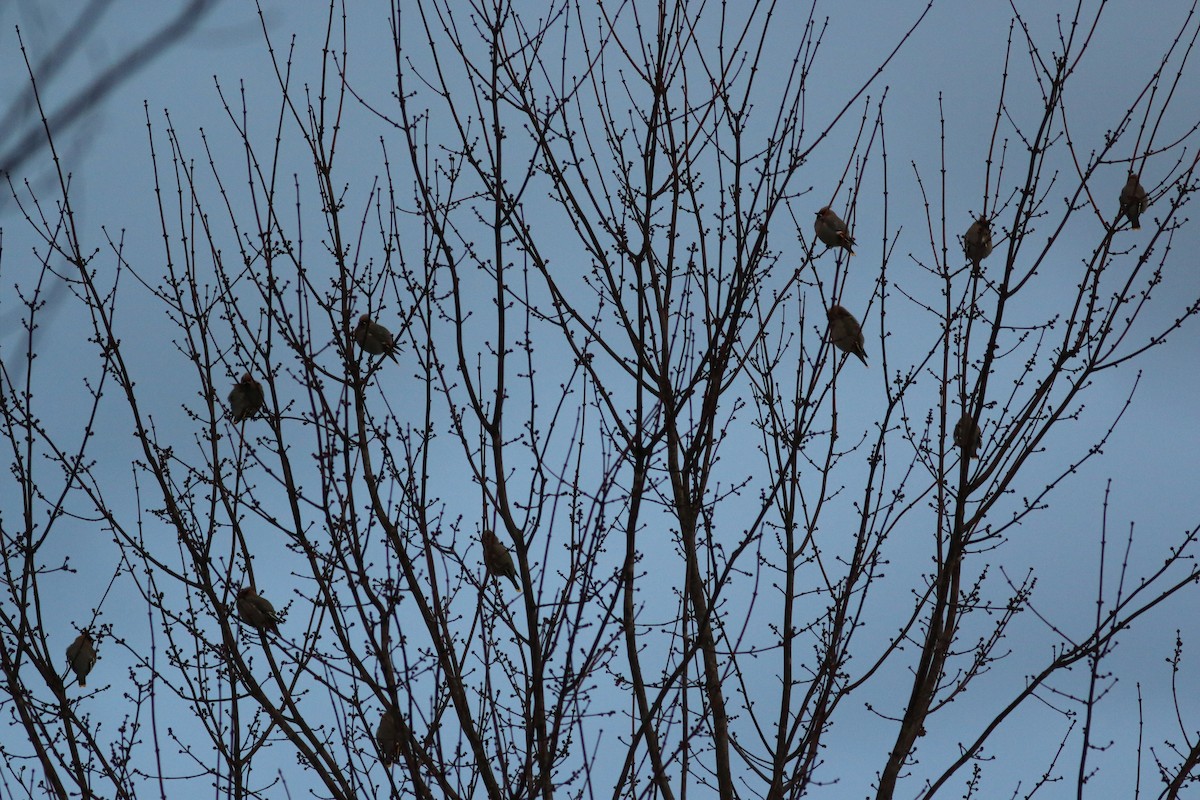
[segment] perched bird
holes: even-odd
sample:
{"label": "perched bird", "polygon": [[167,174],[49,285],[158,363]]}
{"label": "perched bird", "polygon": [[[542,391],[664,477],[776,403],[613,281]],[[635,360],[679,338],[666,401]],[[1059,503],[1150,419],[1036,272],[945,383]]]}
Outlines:
{"label": "perched bird", "polygon": [[370,315],[362,314],[353,332],[353,338],[362,350],[371,355],[386,355],[394,361],[397,360],[395,354],[396,345],[391,332],[383,326],[371,320]]}
{"label": "perched bird", "polygon": [[1120,193],[1120,214],[1130,219],[1132,230],[1140,230],[1140,216],[1148,207],[1148,199],[1146,191],[1141,185],[1136,173],[1130,170],[1126,183]]}
{"label": "perched bird", "polygon": [[384,712],[381,718],[376,731],[376,740],[380,753],[380,761],[386,766],[396,761],[399,753],[399,740],[397,732],[398,725],[395,712],[390,709]]}
{"label": "perched bird", "polygon": [[520,592],[521,588],[516,575],[516,569],[511,554],[490,529],[484,529],[481,539],[483,547],[483,557],[486,570],[489,575],[507,577]]}
{"label": "perched bird", "polygon": [[963,450],[966,458],[978,458],[978,451],[982,444],[982,435],[980,427],[970,414],[964,414],[954,427],[953,438],[955,446]]}
{"label": "perched bird", "polygon": [[867,357],[864,347],[864,338],[859,323],[853,315],[843,307],[835,304],[827,310],[829,339],[841,351],[855,355],[867,366]]}
{"label": "perched bird", "polygon": [[78,678],[80,687],[86,687],[86,678],[96,663],[97,657],[92,638],[86,631],[78,635],[65,651],[70,667],[75,673]]}
{"label": "perched bird", "polygon": [[229,394],[228,399],[230,406],[230,417],[234,423],[239,423],[256,415],[263,408],[265,399],[262,387],[248,372],[234,387]]}
{"label": "perched bird", "polygon": [[819,240],[829,247],[841,247],[847,250],[850,255],[854,255],[852,248],[855,241],[849,234],[847,225],[828,207],[824,207],[817,212],[814,227],[815,232]]}
{"label": "perched bird", "polygon": [[236,603],[238,616],[249,625],[259,630],[277,633],[279,619],[273,605],[266,599],[257,594],[256,590],[250,586],[245,586],[238,592]]}
{"label": "perched bird", "polygon": [[963,244],[966,257],[972,264],[974,273],[978,274],[980,270],[980,262],[991,254],[993,248],[990,224],[986,216],[980,216],[969,228],[964,236]]}

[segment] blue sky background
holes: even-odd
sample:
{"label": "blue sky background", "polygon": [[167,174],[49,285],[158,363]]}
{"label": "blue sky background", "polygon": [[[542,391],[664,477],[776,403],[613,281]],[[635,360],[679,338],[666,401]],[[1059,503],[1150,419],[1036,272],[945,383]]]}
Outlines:
{"label": "blue sky background", "polygon": [[[1191,321],[1168,342],[1133,364],[1103,373],[1086,394],[1080,420],[1057,425],[1042,456],[1028,465],[1016,496],[992,515],[999,520],[1085,452],[1118,413],[1141,370],[1132,406],[1106,447],[1049,497],[1050,508],[1008,533],[1005,546],[991,555],[993,600],[1002,601],[998,568],[1016,577],[1033,567],[1041,577],[1032,602],[1068,631],[1086,631],[1094,608],[1099,531],[1108,480],[1110,568],[1119,560],[1129,526],[1136,526],[1129,575],[1152,571],[1184,532],[1200,522],[1196,484],[1200,431],[1200,329]],[[245,89],[252,139],[268,148],[278,111],[278,87],[254,12],[243,3],[223,2],[189,37],[121,86],[59,144],[72,183],[77,225],[86,242],[103,248],[104,236],[124,241],[125,257],[141,276],[156,278],[163,255],[143,103],[148,107],[161,165],[165,163],[164,109],[200,173],[205,173],[201,129],[236,200],[244,186],[241,146],[214,87],[214,74],[231,103]],[[892,199],[889,241],[900,238],[889,267],[892,282],[935,303],[939,284],[917,264],[932,261],[913,165],[934,202],[935,223],[944,202],[951,259],[960,251],[958,239],[982,204],[985,164],[1012,17],[1008,3],[935,3],[927,19],[868,94],[873,100],[887,90],[888,188]],[[1165,687],[1177,628],[1198,643],[1194,593],[1171,601],[1125,636],[1108,665],[1121,678],[1100,710],[1098,740],[1114,746],[1092,756],[1101,778],[1087,787],[1090,798],[1133,797],[1138,684],[1146,688],[1144,712],[1155,724],[1144,745],[1180,740]],[[1115,4],[1106,11],[1068,92],[1071,134],[1082,156],[1094,150],[1151,76],[1187,10],[1176,5]],[[847,2],[828,5],[829,23],[809,100],[815,129],[864,81],[925,6],[914,3]],[[144,605],[125,585],[105,593],[119,562],[109,536],[84,518],[59,527],[55,544],[81,571],[60,578],[65,602],[47,608],[52,650],[61,651],[97,605],[135,647],[148,636]],[[170,320],[127,270],[122,279],[119,325],[160,433],[179,425],[181,447],[192,436],[180,404],[198,405],[190,370],[169,342]],[[934,721],[912,773],[924,779],[957,752],[958,742],[1046,660],[1054,637],[1028,613],[1010,630],[1009,657]],[[96,369],[78,303],[64,298],[40,320],[34,381],[40,415],[78,438],[85,401],[73,392]],[[909,675],[893,666],[894,679],[869,685],[825,742],[829,774],[842,777],[824,796],[864,796],[895,735],[895,724],[878,724],[863,703],[897,714],[909,689]],[[983,796],[1009,796],[1056,747],[1063,720],[1032,702],[1002,728],[986,750],[997,759]],[[139,35],[169,17],[165,4],[132,1],[112,8],[43,93],[52,107]],[[886,641],[913,604],[909,591],[929,568],[932,547],[930,527],[913,520],[888,540],[889,578],[875,602],[897,614],[871,622],[859,643],[866,655]],[[0,201],[3,240],[0,354],[11,372],[25,346],[9,286],[28,287],[37,270],[30,252],[39,246],[7,193]],[[393,80],[385,8],[362,3],[349,9],[350,83],[385,106]],[[1042,287],[1020,309],[1032,323],[1050,314],[1073,285],[1099,234],[1094,215],[1078,214],[1037,279]],[[7,77],[0,98],[4,103],[25,85],[13,24],[36,51],[71,13],[71,4],[0,6],[0,66]],[[263,2],[265,20],[278,53],[296,36],[296,85],[314,84],[326,15],[320,4]],[[881,163],[869,166],[853,224],[858,244],[844,296],[864,307],[881,264]],[[370,181],[381,172],[380,137],[390,135],[360,107],[347,104],[339,161],[352,209],[362,208]],[[848,363],[838,381],[859,380],[861,388],[840,387],[841,425],[870,433],[883,404],[878,314],[863,314],[871,370]],[[95,433],[94,453],[111,464],[110,502],[133,511],[136,501],[126,464],[138,457],[127,413],[115,395]],[[841,173],[863,106],[859,102],[803,171],[796,187],[814,187],[795,207],[823,206]],[[1200,293],[1196,230],[1190,226],[1175,238],[1165,280],[1154,301],[1161,318],[1173,318]],[[888,360],[904,366],[924,353],[937,331],[895,291],[889,298]],[[1006,110],[1023,126],[1041,118],[1041,100],[1019,32],[1014,33]],[[1190,62],[1158,141],[1171,141],[1195,123],[1200,93]],[[103,650],[96,678],[115,687],[93,701],[98,719],[111,699],[116,715],[129,658],[111,642]],[[1048,56],[1057,14],[1071,14],[1074,3],[1017,3]],[[1114,214],[1126,167],[1113,164],[1092,187],[1107,218]],[[55,196],[45,153],[27,163],[13,181],[29,180],[46,202]],[[284,142],[285,174],[297,173],[311,187],[311,160],[293,135]],[[774,40],[784,53],[803,9],[779,8]],[[1025,152],[1011,135],[1002,198],[1024,170]],[[258,583],[281,606],[291,591],[285,573],[268,570]],[[773,83],[783,71],[767,68],[759,80],[758,99],[766,125]],[[939,197],[939,95],[945,115],[946,197]],[[1174,157],[1148,163],[1142,182],[1152,190]],[[1195,685],[1200,663],[1190,649],[1180,685]],[[1188,731],[1200,729],[1200,708],[1185,690]],[[1072,166],[1060,150],[1050,163],[1073,186]],[[113,256],[102,251],[94,262],[100,274],[113,274]],[[1074,766],[1059,767],[1070,777],[1047,796],[1066,796]],[[11,495],[0,500],[5,519],[16,519]],[[318,252],[322,230],[307,233],[309,252]],[[1154,788],[1149,759],[1142,763],[1144,789]],[[1135,248],[1150,232],[1118,234]],[[573,240],[564,236],[562,262],[571,265]],[[1061,209],[1063,191],[1050,190],[1049,209]],[[786,251],[790,231],[779,231],[772,244]],[[811,216],[798,215],[805,240],[811,238]],[[1082,693],[1086,676],[1080,669],[1077,684],[1062,687]],[[999,379],[992,390],[1002,398],[1011,386]],[[393,161],[402,155],[399,141],[388,146]],[[1131,156],[1132,138],[1116,152]],[[469,524],[479,511],[460,509]],[[0,726],[0,738],[21,734]],[[831,254],[818,265],[832,270]]]}

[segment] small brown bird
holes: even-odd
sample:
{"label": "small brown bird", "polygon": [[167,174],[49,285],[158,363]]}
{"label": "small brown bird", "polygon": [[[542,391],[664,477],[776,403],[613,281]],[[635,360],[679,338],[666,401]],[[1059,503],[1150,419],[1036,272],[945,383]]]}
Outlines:
{"label": "small brown bird", "polygon": [[841,247],[847,250],[850,255],[854,255],[852,247],[856,241],[850,236],[846,223],[834,212],[828,207],[824,207],[817,212],[814,227],[815,232],[819,240],[823,242],[828,248]]}
{"label": "small brown bird", "polygon": [[956,424],[953,431],[954,445],[963,450],[967,458],[978,458],[978,451],[982,444],[982,434],[978,423],[968,414],[964,414]]}
{"label": "small brown bird", "polygon": [[1148,207],[1148,199],[1146,191],[1142,186],[1136,173],[1130,170],[1126,183],[1120,193],[1120,214],[1130,219],[1132,230],[1140,230],[1140,216]]}
{"label": "small brown bird", "polygon": [[376,731],[376,740],[380,753],[380,762],[386,766],[396,761],[399,754],[399,744],[397,719],[394,711],[390,709],[383,713]]}
{"label": "small brown bird", "polygon": [[80,687],[86,687],[86,678],[96,663],[97,657],[92,638],[86,631],[78,635],[65,651],[70,667],[75,673],[78,678]]}
{"label": "small brown bird", "polygon": [[264,393],[262,387],[248,372],[234,387],[229,394],[228,399],[230,406],[230,417],[233,422],[238,423],[255,416],[263,408],[265,401]]}
{"label": "small brown bird", "polygon": [[520,592],[521,588],[517,578],[515,565],[511,554],[490,529],[484,529],[481,539],[483,547],[483,557],[486,570],[489,575],[507,577]]}
{"label": "small brown bird", "polygon": [[829,339],[841,351],[855,355],[867,366],[867,355],[864,348],[864,338],[859,323],[853,315],[843,307],[835,304],[827,310]]}
{"label": "small brown bird", "polygon": [[969,228],[964,236],[963,244],[966,257],[971,262],[975,275],[980,272],[980,262],[991,254],[993,248],[990,224],[986,216],[980,216]]}
{"label": "small brown bird", "polygon": [[396,347],[392,333],[385,327],[371,320],[370,315],[362,314],[353,332],[353,338],[362,350],[371,355],[386,355],[394,361],[397,361],[395,353]]}
{"label": "small brown bird", "polygon": [[279,618],[272,604],[266,599],[257,594],[256,590],[250,586],[246,586],[239,591],[236,600],[237,614],[244,622],[257,629],[277,633]]}

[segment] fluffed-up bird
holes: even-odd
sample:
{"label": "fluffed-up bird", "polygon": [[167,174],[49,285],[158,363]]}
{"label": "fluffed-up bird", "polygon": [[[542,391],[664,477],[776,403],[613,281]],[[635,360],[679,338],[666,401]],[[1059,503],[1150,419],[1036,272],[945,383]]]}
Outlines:
{"label": "fluffed-up bird", "polygon": [[965,254],[972,265],[974,274],[978,274],[980,270],[980,262],[991,254],[993,248],[990,223],[986,216],[980,216],[969,228],[964,236],[963,243]]}
{"label": "fluffed-up bird", "polygon": [[355,341],[364,352],[373,355],[386,355],[394,361],[398,360],[395,354],[396,346],[392,333],[385,327],[374,321],[366,314],[361,315],[353,332],[353,337]]}
{"label": "fluffed-up bird", "polygon": [[97,657],[92,638],[87,631],[79,634],[66,650],[66,654],[70,667],[75,673],[78,679],[80,687],[86,687],[86,679],[96,662]]}
{"label": "fluffed-up bird", "polygon": [[397,721],[394,710],[388,709],[382,715],[376,731],[376,740],[380,753],[380,762],[386,766],[391,764],[397,760],[399,753],[399,742]]}
{"label": "fluffed-up bird", "polygon": [[816,213],[814,228],[817,238],[830,248],[841,247],[847,250],[850,255],[854,255],[852,247],[856,241],[850,236],[846,223],[829,207],[824,207]]}
{"label": "fluffed-up bird", "polygon": [[982,435],[980,427],[970,414],[964,414],[956,424],[953,431],[953,438],[955,446],[961,449],[967,458],[978,458],[978,452],[982,444]]}
{"label": "fluffed-up bird", "polygon": [[245,622],[258,630],[277,633],[279,618],[272,604],[265,598],[260,596],[252,586],[246,586],[239,591],[236,599],[237,615]]}
{"label": "fluffed-up bird", "polygon": [[262,386],[247,372],[233,388],[228,397],[230,408],[230,417],[233,422],[238,423],[255,416],[264,406],[265,398]]}
{"label": "fluffed-up bird", "polygon": [[521,588],[516,575],[516,568],[512,557],[509,551],[490,529],[484,529],[481,539],[483,550],[484,565],[488,574],[497,577],[507,577],[520,592]]}
{"label": "fluffed-up bird", "polygon": [[1129,219],[1133,230],[1140,230],[1140,215],[1148,208],[1148,197],[1135,172],[1129,171],[1126,183],[1120,193],[1120,213]]}
{"label": "fluffed-up bird", "polygon": [[859,323],[853,315],[842,306],[835,304],[828,309],[827,313],[829,337],[832,344],[842,351],[856,356],[867,366],[867,355],[864,348],[864,338]]}

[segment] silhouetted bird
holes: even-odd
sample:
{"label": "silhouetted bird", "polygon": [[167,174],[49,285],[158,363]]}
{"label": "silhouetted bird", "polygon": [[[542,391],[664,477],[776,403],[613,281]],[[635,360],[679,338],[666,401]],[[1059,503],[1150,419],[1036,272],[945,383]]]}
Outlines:
{"label": "silhouetted bird", "polygon": [[272,604],[266,599],[260,596],[253,587],[248,586],[241,589],[237,594],[236,604],[238,616],[246,623],[257,629],[277,633],[279,618]]}
{"label": "silhouetted bird", "polygon": [[993,248],[990,224],[986,216],[980,216],[969,228],[965,234],[963,243],[966,256],[971,263],[974,271],[977,275],[980,270],[980,262],[991,254]]}
{"label": "silhouetted bird", "polygon": [[815,232],[819,240],[829,247],[841,247],[847,250],[850,255],[854,255],[852,247],[856,241],[849,234],[847,225],[828,207],[824,207],[817,212],[814,227]]}
{"label": "silhouetted bird", "polygon": [[1126,183],[1120,193],[1120,213],[1130,219],[1132,230],[1140,230],[1140,215],[1148,208],[1148,199],[1146,191],[1141,185],[1136,173],[1130,170]]}
{"label": "silhouetted bird", "polygon": [[852,314],[843,307],[835,304],[827,312],[829,339],[841,351],[855,355],[867,366],[867,357],[864,347],[864,338],[859,323]]}
{"label": "silhouetted bird", "polygon": [[353,332],[353,338],[362,350],[371,355],[386,355],[394,361],[398,360],[395,354],[396,346],[391,332],[383,326],[371,320],[370,315],[362,314]]}
{"label": "silhouetted bird", "polygon": [[394,711],[389,709],[383,713],[376,731],[376,739],[380,754],[380,761],[386,766],[396,761],[399,754],[399,740],[397,730],[398,726]]}
{"label": "silhouetted bird", "polygon": [[519,591],[522,590],[516,576],[516,568],[511,554],[490,529],[485,529],[482,534],[483,555],[485,567],[489,575],[507,577]]}
{"label": "silhouetted bird", "polygon": [[233,422],[238,423],[255,416],[263,408],[265,399],[262,387],[248,372],[234,387],[229,394],[228,399],[230,406],[230,416]]}
{"label": "silhouetted bird", "polygon": [[964,414],[954,427],[953,433],[954,445],[962,449],[966,458],[978,458],[978,451],[982,444],[982,434],[978,423],[968,414]]}
{"label": "silhouetted bird", "polygon": [[79,634],[66,650],[66,654],[70,667],[75,673],[81,687],[86,687],[86,679],[96,662],[97,657],[92,638],[87,631]]}

